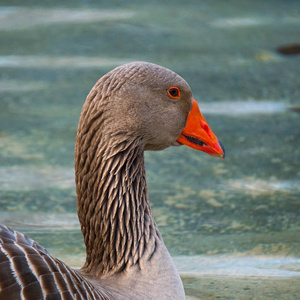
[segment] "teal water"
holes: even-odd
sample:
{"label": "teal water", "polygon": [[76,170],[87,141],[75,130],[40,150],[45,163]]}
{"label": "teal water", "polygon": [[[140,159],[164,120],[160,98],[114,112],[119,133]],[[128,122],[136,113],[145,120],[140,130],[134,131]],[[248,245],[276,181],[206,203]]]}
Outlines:
{"label": "teal water", "polygon": [[76,214],[73,160],[75,134],[81,107],[87,94],[98,78],[117,65],[134,60],[145,60],[163,65],[177,72],[188,81],[204,115],[213,130],[225,146],[227,155],[226,160],[219,160],[185,147],[170,148],[162,152],[145,153],[149,192],[154,214],[165,241],[182,275],[188,296],[193,299],[298,299],[300,292],[299,282],[300,268],[300,117],[299,113],[300,83],[300,55],[283,56],[275,50],[282,45],[299,42],[300,16],[300,1],[187,1],[148,1],[144,3],[137,1],[87,1],[59,2],[9,1],[1,0],[0,7],[0,221],[31,236],[58,257],[75,266],[79,266],[84,260],[84,249]]}

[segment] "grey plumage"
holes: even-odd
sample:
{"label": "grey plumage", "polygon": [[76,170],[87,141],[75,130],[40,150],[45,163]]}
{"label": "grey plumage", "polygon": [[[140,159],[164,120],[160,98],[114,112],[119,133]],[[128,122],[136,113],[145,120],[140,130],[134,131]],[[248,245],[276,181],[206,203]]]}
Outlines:
{"label": "grey plumage", "polygon": [[[187,118],[192,106],[192,93],[187,83],[175,73],[162,67],[148,63],[134,62],[117,68],[102,77],[91,90],[82,109],[77,132],[75,151],[75,165],[78,214],[86,248],[86,262],[81,270],[75,271],[51,255],[37,243],[20,233],[11,230],[4,226],[0,226],[0,300],[76,299],[184,299],[184,292],[181,280],[170,256],[164,244],[153,217],[148,199],[143,150],[159,150],[174,145],[186,123]],[[167,89],[172,86],[179,86],[182,96],[180,100],[169,99]]]}
{"label": "grey plumage", "polygon": [[26,300],[51,299],[111,299],[109,296],[99,292],[90,282],[86,280],[76,271],[70,268],[62,262],[52,256],[42,247],[38,243],[18,232],[14,231],[3,225],[0,225],[0,300],[13,300],[24,299]]}

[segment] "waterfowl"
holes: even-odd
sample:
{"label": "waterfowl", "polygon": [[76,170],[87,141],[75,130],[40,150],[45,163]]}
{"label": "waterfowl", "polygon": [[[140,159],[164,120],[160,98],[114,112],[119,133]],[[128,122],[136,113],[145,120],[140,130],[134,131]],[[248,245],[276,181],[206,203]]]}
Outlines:
{"label": "waterfowl", "polygon": [[223,147],[204,119],[186,81],[170,70],[154,64],[142,62],[133,62],[116,68],[100,78],[88,95],[81,112],[76,139],[75,152],[75,169],[78,215],[86,247],[86,261],[81,270],[74,270],[53,256],[36,242],[21,233],[14,231],[3,225],[0,228],[0,300],[77,299],[185,299],[182,282],[156,225],[149,205],[143,154],[145,150],[159,150],[183,144],[211,155],[223,158],[225,154]]}

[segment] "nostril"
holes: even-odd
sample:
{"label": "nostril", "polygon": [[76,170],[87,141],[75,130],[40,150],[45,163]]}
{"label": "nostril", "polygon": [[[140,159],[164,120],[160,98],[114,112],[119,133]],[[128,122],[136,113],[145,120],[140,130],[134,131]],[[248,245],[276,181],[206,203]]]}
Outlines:
{"label": "nostril", "polygon": [[203,126],[201,126],[204,131],[210,136],[211,136],[210,131],[210,130],[209,126],[205,123],[203,124],[201,125]]}

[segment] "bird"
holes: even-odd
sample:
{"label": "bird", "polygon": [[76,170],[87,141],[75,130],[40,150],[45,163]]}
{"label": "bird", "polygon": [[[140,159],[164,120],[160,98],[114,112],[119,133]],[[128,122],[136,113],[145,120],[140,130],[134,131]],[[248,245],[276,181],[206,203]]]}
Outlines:
{"label": "bird", "polygon": [[213,156],[225,158],[224,147],[210,128],[203,116],[188,84],[182,77],[167,68],[148,62],[137,61],[121,65],[110,71],[99,79],[89,93],[81,111],[75,143],[75,176],[78,216],[86,249],[86,261],[81,269],[75,270],[53,256],[44,248],[35,241],[21,233],[13,230],[4,225],[0,225],[0,300],[32,300],[45,299],[49,300],[68,299],[129,299],[133,300],[154,299],[185,299],[184,288],[178,272],[155,222],[149,203],[144,162],[144,151],[158,151],[173,146],[185,145]]}

